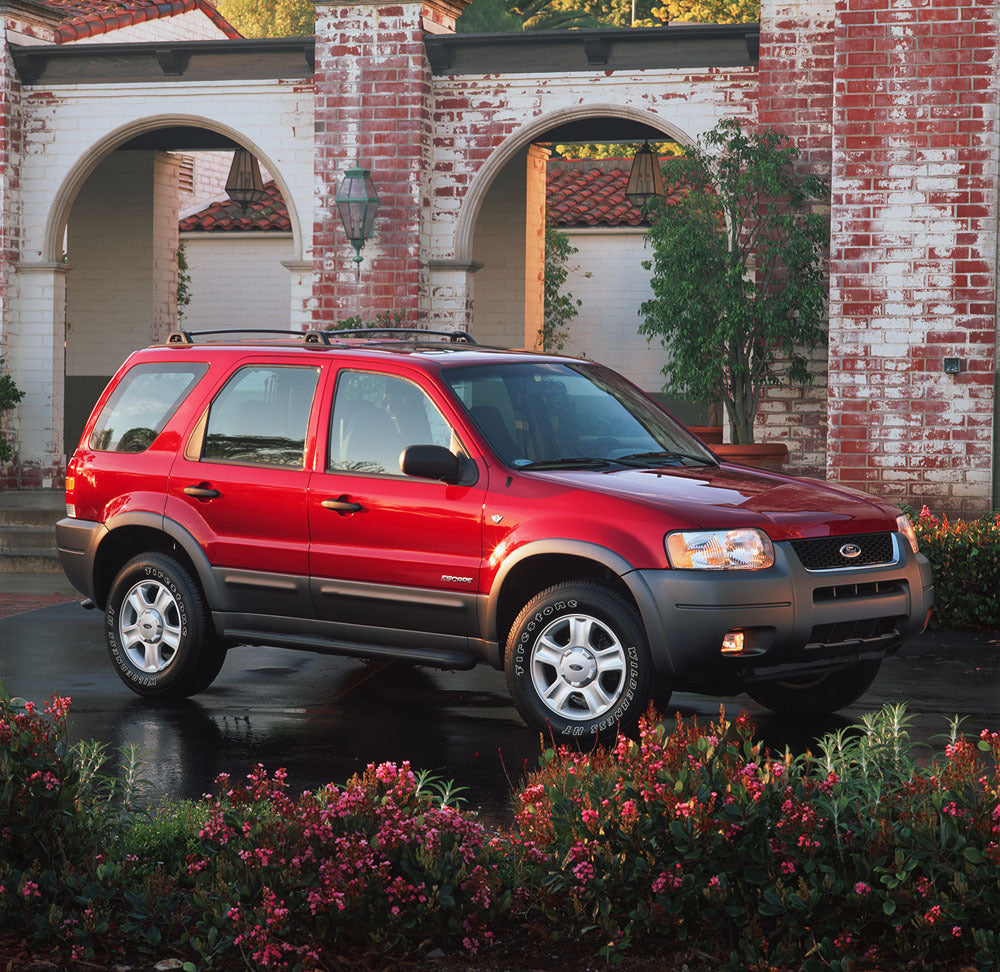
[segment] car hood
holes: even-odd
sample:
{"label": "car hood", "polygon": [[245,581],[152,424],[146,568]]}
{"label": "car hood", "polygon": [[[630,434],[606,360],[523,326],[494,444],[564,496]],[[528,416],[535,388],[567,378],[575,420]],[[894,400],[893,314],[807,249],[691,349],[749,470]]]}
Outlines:
{"label": "car hood", "polygon": [[559,480],[563,485],[595,491],[662,510],[686,526],[702,528],[761,527],[775,540],[894,530],[899,509],[851,488],[811,479],[795,478],[723,463],[720,467],[703,467],[632,469],[615,468],[598,471],[553,471],[542,474],[550,481]]}

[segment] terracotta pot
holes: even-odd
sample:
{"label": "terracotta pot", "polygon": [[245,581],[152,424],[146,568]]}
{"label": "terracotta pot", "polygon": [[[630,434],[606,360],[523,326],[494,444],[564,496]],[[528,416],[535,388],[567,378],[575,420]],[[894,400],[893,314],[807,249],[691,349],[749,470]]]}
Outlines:
{"label": "terracotta pot", "polygon": [[778,472],[782,471],[788,459],[788,449],[786,445],[778,443],[757,443],[744,445],[728,444],[714,444],[710,447],[723,461],[737,463]]}
{"label": "terracotta pot", "polygon": [[723,426],[688,426],[689,430],[698,436],[704,442],[711,445],[723,443]]}

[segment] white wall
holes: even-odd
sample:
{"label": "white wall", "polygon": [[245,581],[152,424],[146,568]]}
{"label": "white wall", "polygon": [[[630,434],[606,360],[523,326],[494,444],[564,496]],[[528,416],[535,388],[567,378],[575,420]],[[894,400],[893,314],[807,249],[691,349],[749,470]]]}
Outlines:
{"label": "white wall", "polygon": [[280,261],[291,259],[293,247],[291,233],[194,232],[181,234],[190,279],[192,298],[183,315],[182,326],[187,329],[234,327],[290,329],[290,301],[291,273]]}
{"label": "white wall", "polygon": [[642,269],[642,261],[651,257],[650,250],[644,246],[645,230],[641,228],[571,229],[564,230],[576,252],[566,261],[569,272],[563,291],[582,301],[578,316],[566,327],[569,335],[563,351],[598,361],[624,374],[646,391],[659,392],[664,380],[660,370],[664,362],[664,354],[658,341],[650,344],[638,332],[641,304],[652,296],[649,284],[650,271]]}

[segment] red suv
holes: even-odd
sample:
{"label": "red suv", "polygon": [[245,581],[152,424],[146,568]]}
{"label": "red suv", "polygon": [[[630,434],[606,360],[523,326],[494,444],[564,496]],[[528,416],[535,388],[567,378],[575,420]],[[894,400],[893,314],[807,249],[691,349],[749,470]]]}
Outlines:
{"label": "red suv", "polygon": [[514,702],[527,723],[566,736],[607,737],[634,724],[651,696],[663,705],[674,688],[723,695],[744,691],[775,712],[835,711],[864,694],[885,656],[926,625],[933,599],[930,571],[906,516],[896,508],[852,490],[720,462],[710,449],[622,376],[588,360],[478,347],[464,335],[421,333],[382,340],[337,332],[310,332],[298,340],[204,341],[184,331],[130,356],[98,401],[67,470],[67,517],[58,524],[58,546],[66,575],[104,614],[112,664],[130,689],[147,697],[186,697],[210,686],[231,646],[253,643],[364,657],[392,657],[449,669],[468,669],[480,661],[504,669]]}

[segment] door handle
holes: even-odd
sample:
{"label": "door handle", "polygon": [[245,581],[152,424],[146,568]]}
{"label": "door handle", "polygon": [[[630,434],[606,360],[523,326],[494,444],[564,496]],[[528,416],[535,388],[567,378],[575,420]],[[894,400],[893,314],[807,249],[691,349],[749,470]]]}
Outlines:
{"label": "door handle", "polygon": [[345,494],[335,499],[327,499],[320,502],[323,508],[334,511],[341,515],[361,511],[363,507],[358,503],[349,500]]}
{"label": "door handle", "polygon": [[186,487],[182,490],[186,495],[200,499],[210,499],[219,497],[221,495],[220,491],[204,484]]}

